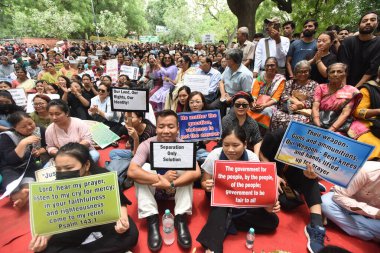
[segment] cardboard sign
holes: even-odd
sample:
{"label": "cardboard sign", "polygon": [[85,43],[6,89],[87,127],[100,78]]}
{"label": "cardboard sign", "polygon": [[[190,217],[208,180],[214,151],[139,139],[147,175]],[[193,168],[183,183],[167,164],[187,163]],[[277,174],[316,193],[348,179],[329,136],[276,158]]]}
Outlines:
{"label": "cardboard sign", "polygon": [[55,180],[56,178],[56,170],[55,166],[51,166],[51,167],[44,168],[36,171],[35,172],[36,181],[39,182],[50,182]]}
{"label": "cardboard sign", "polygon": [[214,34],[206,34],[202,35],[202,44],[210,44],[214,43],[215,39],[215,38]]}
{"label": "cardboard sign", "polygon": [[179,138],[185,141],[213,140],[220,138],[222,133],[220,110],[211,110],[207,111],[191,112],[179,113],[178,118],[180,131]]}
{"label": "cardboard sign", "polygon": [[[34,97],[38,94],[29,94],[27,98],[26,112],[29,113],[31,113],[35,111],[34,109],[33,102]],[[49,97],[51,99],[60,99],[60,95],[58,94],[43,94]]]}
{"label": "cardboard sign", "polygon": [[22,88],[17,88],[13,89],[10,89],[8,90],[12,96],[13,100],[15,101],[16,105],[23,107],[27,105],[27,100],[25,90]]}
{"label": "cardboard sign", "polygon": [[138,78],[139,73],[139,69],[138,67],[123,65],[120,68],[120,75],[122,74],[126,75],[132,80],[137,80]]}
{"label": "cardboard sign", "polygon": [[262,163],[254,162],[232,161],[222,161],[216,160],[214,166],[214,185],[211,196],[211,206],[219,206],[241,208],[270,206],[276,203],[277,197],[277,175],[275,163]]}
{"label": "cardboard sign", "polygon": [[151,168],[154,170],[160,169],[175,170],[195,170],[196,164],[195,143],[190,143],[178,142],[174,143],[162,142],[151,142],[150,147],[151,152],[150,153]]}
{"label": "cardboard sign", "polygon": [[111,107],[113,111],[121,111],[130,112],[137,111],[148,112],[149,110],[148,104],[149,100],[149,94],[148,90],[142,89],[137,89],[119,88],[113,87],[111,90]]}
{"label": "cardboard sign", "polygon": [[118,78],[118,63],[117,59],[106,60],[106,75],[109,75],[111,78],[113,83],[116,83]]}
{"label": "cardboard sign", "polygon": [[109,127],[104,124],[100,122],[98,122],[90,127],[90,131],[92,136],[92,138],[96,144],[100,146],[101,149],[103,149],[111,144],[116,141],[120,139],[120,137],[110,130]]}
{"label": "cardboard sign", "polygon": [[210,80],[210,76],[206,75],[195,75],[197,74],[192,75],[186,74],[184,77],[184,85],[185,85],[191,88],[191,91],[198,91],[202,93],[203,95],[207,95],[209,94]]}
{"label": "cardboard sign", "polygon": [[120,218],[120,201],[119,190],[116,171],[95,175],[70,179],[53,181],[54,182],[36,182],[30,184],[30,192],[29,196],[30,208],[30,217],[31,231],[33,235],[43,235],[56,234],[88,227],[115,222]]}
{"label": "cardboard sign", "polygon": [[352,139],[322,128],[293,121],[291,121],[283,138],[275,158],[277,160],[304,170],[306,169],[306,163],[312,164],[316,173],[325,180],[342,187],[347,188],[352,179],[367,160],[374,148],[373,146],[356,141]]}

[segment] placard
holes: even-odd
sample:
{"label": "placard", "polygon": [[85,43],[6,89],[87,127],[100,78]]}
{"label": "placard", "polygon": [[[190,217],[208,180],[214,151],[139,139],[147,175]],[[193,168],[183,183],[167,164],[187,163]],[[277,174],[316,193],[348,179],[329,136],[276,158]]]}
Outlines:
{"label": "placard", "polygon": [[188,74],[187,73],[184,77],[184,85],[190,87],[191,91],[198,91],[202,93],[203,95],[207,95],[209,94],[210,80],[210,76],[206,75]]}
{"label": "placard", "polygon": [[111,78],[113,83],[116,83],[118,78],[118,63],[117,59],[106,60],[106,75],[109,75]]}
{"label": "placard", "polygon": [[56,234],[88,227],[115,222],[120,218],[120,201],[119,190],[116,172],[110,172],[89,176],[50,182],[36,182],[30,184],[29,194],[31,231],[33,235],[45,235]]}
{"label": "placard", "polygon": [[190,112],[178,113],[179,130],[180,128],[179,136],[182,140],[187,141],[213,140],[221,138],[222,131],[221,122],[220,110],[210,110],[206,111]]}
{"label": "placard", "polygon": [[121,88],[111,87],[111,107],[113,111],[122,111],[131,112],[136,111],[149,112],[148,102],[149,100],[148,96],[149,96],[148,90],[143,89],[139,89]]}
{"label": "placard", "polygon": [[77,59],[78,61],[84,64],[86,63],[86,59],[89,57],[85,56],[78,56]]}
{"label": "placard", "polygon": [[89,58],[91,58],[92,62],[99,59],[100,58],[96,55],[90,55]]}
{"label": "placard", "polygon": [[56,178],[56,168],[55,166],[51,166],[46,168],[45,168],[35,171],[35,175],[37,183],[38,182],[50,182],[55,180]]}
{"label": "placard", "polygon": [[215,39],[215,38],[214,34],[206,34],[202,35],[202,44],[210,44],[214,43]]}
{"label": "placard", "polygon": [[211,206],[219,206],[240,208],[273,206],[277,200],[277,175],[275,163],[246,162],[238,161],[222,161],[216,160],[214,166],[214,185],[211,194]]}
{"label": "placard", "polygon": [[27,104],[27,100],[25,90],[22,88],[16,88],[14,89],[10,89],[8,90],[16,104],[17,105],[21,107],[25,107]]}
{"label": "placard", "polygon": [[104,51],[102,50],[96,50],[95,53],[96,56],[102,56],[104,53]]}
{"label": "placard", "polygon": [[[38,94],[29,94],[27,98],[26,112],[29,113],[31,113],[35,111],[34,109],[33,102],[34,97]],[[51,99],[60,99],[60,95],[58,94],[43,94],[49,97]]]}
{"label": "placard", "polygon": [[93,141],[103,149],[111,144],[116,141],[120,139],[120,137],[110,130],[108,126],[100,122],[97,122],[97,123],[91,126],[90,128],[90,132],[92,136]]}
{"label": "placard", "polygon": [[122,74],[127,75],[130,79],[131,80],[137,80],[138,78],[139,73],[139,69],[138,67],[123,65],[120,68],[120,75]]}
{"label": "placard", "polygon": [[347,188],[352,179],[367,160],[375,147],[352,139],[322,128],[293,121],[291,121],[283,138],[275,158],[277,160],[304,170],[306,169],[306,163],[310,163],[314,166],[314,171],[322,178],[332,183],[342,187]]}
{"label": "placard", "polygon": [[150,154],[151,168],[154,170],[162,169],[175,170],[195,170],[196,166],[196,156],[195,143],[175,142],[176,143],[164,142],[150,142]]}

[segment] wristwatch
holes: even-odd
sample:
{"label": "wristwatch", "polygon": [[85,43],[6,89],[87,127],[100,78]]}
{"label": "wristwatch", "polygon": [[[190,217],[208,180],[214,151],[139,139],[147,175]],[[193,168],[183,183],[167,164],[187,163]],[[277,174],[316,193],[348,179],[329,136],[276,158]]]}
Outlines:
{"label": "wristwatch", "polygon": [[174,181],[171,181],[170,183],[170,187],[171,189],[175,189]]}

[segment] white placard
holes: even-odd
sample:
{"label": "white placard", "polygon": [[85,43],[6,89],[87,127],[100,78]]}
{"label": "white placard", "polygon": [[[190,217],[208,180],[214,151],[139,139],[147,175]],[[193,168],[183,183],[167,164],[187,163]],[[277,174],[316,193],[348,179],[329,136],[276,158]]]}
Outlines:
{"label": "white placard", "polygon": [[198,91],[200,92],[204,95],[208,95],[209,93],[210,80],[210,76],[206,75],[198,75],[194,74],[192,75],[186,74],[184,77],[184,85],[190,87],[191,91]]}
{"label": "white placard", "polygon": [[83,64],[87,63],[85,62],[88,57],[84,56],[79,56],[78,55],[77,60],[83,63]]}
{"label": "white placard", "polygon": [[118,63],[117,59],[106,60],[106,67],[107,75],[108,75],[112,78],[112,82],[115,83],[117,82],[118,74]]}
{"label": "white placard", "polygon": [[[27,98],[27,104],[26,111],[27,113],[31,113],[35,111],[34,109],[33,102],[34,97],[38,94],[29,94]],[[43,94],[49,97],[51,99],[60,99],[60,95],[58,94]]]}
{"label": "white placard", "polygon": [[96,50],[96,51],[95,55],[98,56],[102,56],[104,54],[103,50]]}
{"label": "white placard", "polygon": [[188,170],[195,170],[196,163],[195,156],[195,143],[181,143],[183,142],[175,143],[155,142],[151,142],[151,155],[150,159],[152,169],[163,169]]}
{"label": "white placard", "polygon": [[171,55],[175,55],[175,50],[170,50],[169,53]]}
{"label": "white placard", "polygon": [[98,59],[98,56],[94,55],[96,56],[92,55],[88,57],[92,58],[90,59],[93,61]]}
{"label": "white placard", "polygon": [[138,67],[123,65],[120,68],[120,75],[122,74],[126,75],[132,80],[136,80],[138,79],[139,69]]}
{"label": "white placard", "polygon": [[125,88],[117,88],[113,87],[111,90],[111,107],[113,111],[140,111],[147,112],[149,111],[148,102],[148,90],[127,89]]}
{"label": "white placard", "polygon": [[214,43],[215,39],[215,38],[214,34],[206,34],[202,35],[202,44],[210,44]]}
{"label": "white placard", "polygon": [[27,100],[25,90],[21,88],[14,88],[16,89],[11,89],[7,90],[11,93],[13,99],[17,105],[23,107],[27,105]]}
{"label": "white placard", "polygon": [[165,26],[156,25],[156,34],[161,33],[167,33],[171,31]]}
{"label": "white placard", "polygon": [[36,171],[35,172],[36,181],[39,182],[50,182],[55,180],[56,178],[56,168],[55,166],[51,166],[51,167],[44,168]]}

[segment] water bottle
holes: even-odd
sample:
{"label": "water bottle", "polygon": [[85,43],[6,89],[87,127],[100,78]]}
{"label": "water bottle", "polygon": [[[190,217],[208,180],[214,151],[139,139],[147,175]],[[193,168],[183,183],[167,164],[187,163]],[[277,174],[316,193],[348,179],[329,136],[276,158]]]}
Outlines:
{"label": "water bottle", "polygon": [[250,228],[246,236],[246,246],[248,249],[252,249],[254,244],[255,237],[254,230],[253,228]]}
{"label": "water bottle", "polygon": [[163,240],[166,245],[172,245],[175,239],[174,228],[174,216],[171,214],[169,209],[167,209],[166,208],[165,213],[162,218],[163,228]]}

